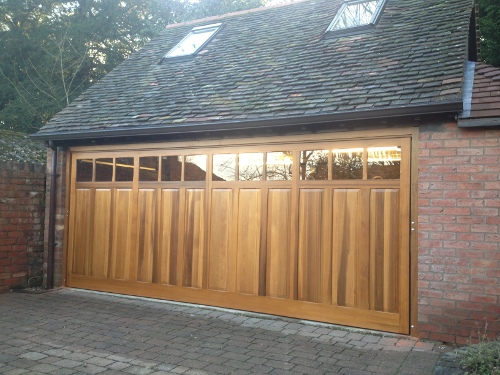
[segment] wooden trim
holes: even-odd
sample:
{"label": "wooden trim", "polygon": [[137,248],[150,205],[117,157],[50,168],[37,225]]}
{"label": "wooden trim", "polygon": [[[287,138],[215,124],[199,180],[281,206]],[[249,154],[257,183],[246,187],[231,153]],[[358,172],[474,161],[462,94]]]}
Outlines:
{"label": "wooden trim", "polygon": [[412,160],[411,164],[410,209],[411,209],[410,222],[411,227],[410,230],[410,313],[410,335],[417,338],[419,334],[418,323],[418,171],[419,141],[419,128],[414,126],[411,144],[411,154]]}
{"label": "wooden trim", "polygon": [[359,144],[359,140],[366,140],[376,146],[379,140],[383,143],[390,138],[399,138],[413,135],[413,127],[406,127],[404,128],[398,128],[358,131],[346,132],[311,134],[266,137],[250,138],[243,139],[239,138],[229,139],[198,141],[166,142],[156,143],[116,145],[82,146],[77,146],[71,147],[72,152],[112,153],[118,157],[131,155],[129,150],[134,150],[134,155],[141,156],[149,156],[151,151],[156,152],[162,150],[165,155],[186,155],[191,153],[190,149],[209,148],[220,148],[239,147],[244,146],[250,150],[254,149],[258,152],[263,151],[276,151],[281,148],[283,144],[298,144],[301,148],[308,143],[314,143],[316,147],[321,148],[321,144],[329,144],[332,142],[345,142],[345,148]]}
{"label": "wooden trim", "polygon": [[401,235],[400,244],[400,248],[407,251],[399,251],[399,271],[400,273],[398,278],[399,312],[401,316],[400,325],[400,332],[409,334],[410,318],[410,294],[411,296],[409,274],[410,276],[410,227],[406,224],[410,222],[410,205],[411,169],[411,139],[402,139],[402,148],[401,171],[405,171],[406,177],[401,179],[400,196],[400,215],[401,219],[400,224]]}
{"label": "wooden trim", "polygon": [[299,243],[299,215],[300,193],[299,183],[300,165],[300,151],[294,151],[293,156],[296,161],[292,166],[292,175],[297,177],[292,179],[291,214],[290,253],[289,255],[290,259],[289,268],[288,295],[291,300],[298,300],[298,265]]}

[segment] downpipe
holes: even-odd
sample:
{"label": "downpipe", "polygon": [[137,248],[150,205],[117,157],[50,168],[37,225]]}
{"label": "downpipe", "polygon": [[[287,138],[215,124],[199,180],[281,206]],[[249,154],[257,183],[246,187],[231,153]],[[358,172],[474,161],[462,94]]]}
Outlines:
{"label": "downpipe", "polygon": [[57,146],[51,141],[49,141],[49,146],[52,151],[50,182],[50,202],[48,218],[48,243],[47,266],[47,289],[53,289],[54,285],[54,268],[55,238],[55,220],[56,216],[57,182]]}

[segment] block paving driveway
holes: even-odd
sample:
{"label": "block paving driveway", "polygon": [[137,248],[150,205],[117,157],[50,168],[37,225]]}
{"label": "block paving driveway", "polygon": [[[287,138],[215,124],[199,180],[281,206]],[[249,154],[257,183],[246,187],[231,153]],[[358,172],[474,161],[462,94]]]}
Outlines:
{"label": "block paving driveway", "polygon": [[336,326],[270,316],[129,297],[71,289],[59,289],[37,294],[9,293],[0,294],[0,374],[250,374],[350,374],[354,375],[377,374],[433,374],[433,369],[444,347],[402,336],[344,329]]}

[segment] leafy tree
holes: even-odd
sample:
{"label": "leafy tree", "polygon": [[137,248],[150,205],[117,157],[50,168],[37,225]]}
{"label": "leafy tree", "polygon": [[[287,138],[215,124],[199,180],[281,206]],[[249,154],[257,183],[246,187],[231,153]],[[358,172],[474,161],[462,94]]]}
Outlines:
{"label": "leafy tree", "polygon": [[187,9],[188,13],[188,18],[193,19],[197,19],[209,16],[218,15],[242,10],[256,8],[265,5],[266,0],[199,0],[198,2],[188,3]]}
{"label": "leafy tree", "polygon": [[500,67],[500,2],[497,0],[479,0],[479,10],[480,14],[479,17],[481,36],[481,58],[489,64]]}
{"label": "leafy tree", "polygon": [[262,0],[202,0],[193,4],[185,0],[0,0],[0,128],[32,133],[38,129],[54,115],[61,110],[93,83],[101,78],[168,24],[261,5]]}

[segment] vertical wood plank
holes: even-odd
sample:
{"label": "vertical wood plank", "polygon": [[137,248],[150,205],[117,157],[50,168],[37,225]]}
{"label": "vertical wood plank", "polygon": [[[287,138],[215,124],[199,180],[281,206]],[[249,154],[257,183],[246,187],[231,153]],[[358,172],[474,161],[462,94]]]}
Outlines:
{"label": "vertical wood plank", "polygon": [[[158,284],[160,279],[161,273],[160,247],[161,237],[161,218],[160,216],[162,204],[162,197],[161,188],[158,187],[153,190],[155,191],[156,203],[154,207],[155,223],[154,228],[153,251],[152,279],[152,283]],[[160,173],[157,177],[160,178]]]}
{"label": "vertical wood plank", "polygon": [[298,299],[300,300],[318,303],[322,301],[322,239],[323,197],[324,189],[301,189],[299,195],[299,236],[298,259]]}
{"label": "vertical wood plank", "polygon": [[323,195],[323,205],[322,210],[323,214],[322,219],[322,230],[321,228],[322,238],[321,242],[322,250],[322,267],[321,272],[322,282],[321,280],[322,288],[322,300],[324,304],[332,305],[332,231],[333,223],[332,225],[333,203],[333,189],[325,189]]}
{"label": "vertical wood plank", "polygon": [[291,210],[291,189],[269,189],[268,195],[267,238],[267,294],[272,297],[279,298],[288,298],[289,295],[288,284],[290,276],[289,263],[290,240],[291,230],[290,216]]}
{"label": "vertical wood plank", "polygon": [[358,287],[357,283],[358,263],[361,236],[368,236],[368,233],[362,233],[360,230],[360,222],[362,214],[361,195],[361,189],[335,189],[333,201],[333,214],[332,267],[333,271],[332,284],[332,303],[342,306],[352,307],[356,306],[357,300],[356,296]]}
{"label": "vertical wood plank", "polygon": [[398,282],[399,274],[398,270],[399,246],[399,189],[372,189],[371,193],[370,214],[371,229],[370,232],[370,257],[371,261],[370,272],[370,303],[371,309],[387,312],[398,312]]}
{"label": "vertical wood plank", "polygon": [[370,207],[370,188],[362,188],[361,191],[360,203],[358,209],[359,220],[357,228],[358,228],[357,270],[356,279],[356,307],[366,310],[370,310],[370,235],[370,215],[369,211]]}
{"label": "vertical wood plank", "polygon": [[210,221],[211,221],[208,255],[207,257],[208,267],[207,271],[208,275],[208,289],[228,291],[229,261],[228,255],[229,253],[230,227],[232,224],[232,189],[212,189]]}
{"label": "vertical wood plank", "polygon": [[154,241],[156,220],[155,214],[156,200],[156,190],[152,189],[139,189],[138,196],[138,247],[137,281],[152,282],[153,274]]}
{"label": "vertical wood plank", "polygon": [[75,193],[75,217],[74,232],[72,274],[87,275],[88,271],[87,263],[90,258],[91,246],[90,230],[91,226],[91,213],[90,208],[93,203],[91,200],[91,193],[90,189],[77,189]]}
{"label": "vertical wood plank", "polygon": [[111,255],[111,279],[128,279],[130,268],[130,253],[133,240],[132,227],[133,193],[132,189],[116,189],[115,195],[115,199],[113,203],[114,210],[113,217],[113,226],[112,230],[113,236],[113,243]]}
{"label": "vertical wood plank", "polygon": [[237,279],[238,267],[237,263],[238,243],[238,229],[239,205],[240,189],[236,188],[232,188],[232,201],[231,205],[232,217],[233,219],[230,226],[229,231],[229,235],[228,264],[229,268],[228,275],[228,291],[232,293],[237,293]]}
{"label": "vertical wood plank", "polygon": [[161,222],[160,239],[159,262],[159,282],[163,284],[173,285],[177,285],[177,261],[179,249],[179,206],[180,194],[179,189],[161,189],[161,208],[160,212]]}
{"label": "vertical wood plank", "polygon": [[241,189],[239,193],[238,226],[237,265],[237,292],[241,293],[257,295],[259,290],[259,260],[261,227],[261,193],[260,189]]}
{"label": "vertical wood plank", "polygon": [[192,287],[202,288],[203,276],[205,241],[205,189],[186,189],[185,214],[184,252],[183,255],[183,281],[182,285]]}
{"label": "vertical wood plank", "polygon": [[94,223],[91,270],[91,275],[97,277],[108,277],[108,267],[110,247],[111,211],[111,189],[96,189],[95,194]]}
{"label": "vertical wood plank", "polygon": [[[258,291],[259,296],[264,296],[269,295],[269,269],[270,260],[268,256],[268,243],[269,239],[268,228],[268,216],[269,190],[266,186],[261,189],[261,217],[262,221],[261,226],[260,242],[259,263],[259,293]],[[264,170],[266,165],[264,162]]]}

